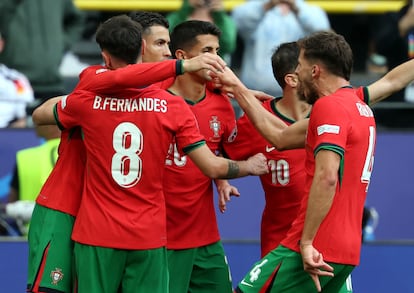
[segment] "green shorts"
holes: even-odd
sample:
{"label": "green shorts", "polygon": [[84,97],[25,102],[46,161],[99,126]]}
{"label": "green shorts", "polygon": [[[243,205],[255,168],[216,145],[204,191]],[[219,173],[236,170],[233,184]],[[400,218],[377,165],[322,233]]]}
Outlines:
{"label": "green shorts", "polygon": [[180,293],[187,292],[200,293],[202,292],[209,293],[213,292],[218,293],[232,293],[231,279],[227,260],[224,254],[224,250],[221,241],[212,244],[196,248],[177,250],[168,250],[168,262],[170,278],[169,293]]}
{"label": "green shorts", "polygon": [[[302,259],[300,254],[282,246],[279,246],[255,264],[248,274],[241,281],[235,291],[244,293],[261,292],[282,292],[286,293],[309,292],[316,292],[316,288],[314,283],[308,273],[304,271]],[[344,265],[333,263],[329,263],[334,269],[334,277],[321,276],[320,279],[321,286],[324,293],[352,292],[352,287],[347,283],[347,279],[354,267],[350,265]]]}
{"label": "green shorts", "polygon": [[168,292],[168,276],[167,255],[165,247],[155,249],[143,250],[128,250],[108,248],[85,245],[75,242],[74,255],[75,253],[75,263],[78,281],[78,292],[97,293],[130,292],[139,292],[164,293]]}
{"label": "green shorts", "polygon": [[71,239],[71,235],[74,222],[74,217],[68,214],[44,207],[36,204],[32,215],[28,238],[29,251],[28,268],[27,292],[57,292],[72,293],[73,283],[74,283],[73,276],[73,242]]}

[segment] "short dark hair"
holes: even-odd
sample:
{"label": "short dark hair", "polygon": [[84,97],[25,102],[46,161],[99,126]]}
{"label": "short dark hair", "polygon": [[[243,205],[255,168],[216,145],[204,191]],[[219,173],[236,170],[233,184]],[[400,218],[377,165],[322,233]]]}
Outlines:
{"label": "short dark hair", "polygon": [[156,26],[156,25],[164,27],[169,30],[169,23],[165,16],[159,13],[154,12],[142,11],[134,11],[129,13],[129,17],[133,20],[137,22],[142,26],[143,32],[145,34],[149,32],[149,30],[152,26]]}
{"label": "short dark hair", "polygon": [[298,43],[299,47],[304,50],[304,57],[309,60],[317,60],[324,64],[329,72],[335,75],[343,78],[349,81],[353,65],[353,56],[352,49],[343,36],[331,31],[321,31],[312,34],[299,40]]}
{"label": "short dark hair", "polygon": [[137,62],[138,56],[141,56],[142,42],[142,30],[141,25],[134,21],[129,16],[122,14],[124,15],[118,15],[110,18],[101,24],[99,26],[96,33],[96,41],[102,50],[107,50],[111,55],[124,61],[129,64],[133,64]]}
{"label": "short dark hair", "polygon": [[176,26],[171,33],[171,39],[170,48],[173,56],[177,49],[188,50],[198,43],[196,37],[200,35],[213,35],[218,37],[216,38],[220,38],[221,34],[221,30],[214,24],[210,22],[197,20],[189,20],[181,23]]}
{"label": "short dark hair", "polygon": [[300,52],[297,42],[290,42],[288,43],[284,43],[280,45],[275,50],[272,55],[271,59],[273,74],[276,80],[282,89],[286,87],[285,76],[290,73],[294,73],[298,63],[299,52]]}

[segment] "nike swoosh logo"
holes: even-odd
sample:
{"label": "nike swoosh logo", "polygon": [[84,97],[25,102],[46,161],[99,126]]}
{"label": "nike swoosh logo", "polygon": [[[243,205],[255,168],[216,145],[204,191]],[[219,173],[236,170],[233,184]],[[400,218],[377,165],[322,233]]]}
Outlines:
{"label": "nike swoosh logo", "polygon": [[270,152],[276,149],[275,147],[266,146],[266,152]]}
{"label": "nike swoosh logo", "polygon": [[248,287],[253,287],[253,285],[248,283],[244,281],[244,278],[241,282],[241,285],[250,286]]}

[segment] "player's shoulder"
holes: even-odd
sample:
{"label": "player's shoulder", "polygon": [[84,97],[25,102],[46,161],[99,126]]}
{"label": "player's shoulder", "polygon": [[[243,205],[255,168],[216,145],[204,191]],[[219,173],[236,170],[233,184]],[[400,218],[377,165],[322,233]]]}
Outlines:
{"label": "player's shoulder", "polygon": [[108,71],[108,70],[105,66],[101,65],[91,65],[82,70],[78,77],[81,79],[86,78]]}

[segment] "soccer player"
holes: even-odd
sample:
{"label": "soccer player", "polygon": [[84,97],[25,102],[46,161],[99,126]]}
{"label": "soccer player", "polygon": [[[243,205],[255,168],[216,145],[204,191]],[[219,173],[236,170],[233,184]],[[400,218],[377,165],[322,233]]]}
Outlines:
{"label": "soccer player", "polygon": [[[170,278],[169,293],[192,292],[231,292],[232,288],[229,270],[218,229],[213,198],[213,181],[199,170],[196,165],[187,154],[180,154],[179,149],[175,143],[170,146],[166,162],[164,182],[164,193],[166,198],[167,218],[167,235],[168,263]],[[205,80],[199,71],[177,77],[172,81],[168,80],[161,85],[174,95],[182,96],[185,102],[194,114],[207,145],[214,154],[221,156],[223,145],[232,141],[236,134],[236,127],[235,114],[229,98],[208,88]],[[175,58],[184,60],[209,53],[218,55],[219,47],[219,40],[221,32],[217,26],[210,22],[195,20],[183,22],[175,27],[171,34],[171,48]],[[238,193],[237,189],[229,184],[226,180],[214,180],[219,193]]]}
{"label": "soccer player", "polygon": [[[305,153],[303,149],[280,151],[266,141],[254,127],[247,116],[245,114],[237,120],[237,136],[231,144],[225,144],[225,153],[232,159],[244,159],[261,151],[266,156],[270,173],[260,176],[261,183],[265,194],[265,206],[262,214],[261,227],[261,257],[265,256],[268,252],[277,247],[286,234],[297,215],[303,195],[303,183],[306,177],[304,167]],[[298,80],[295,71],[299,54],[299,48],[296,42],[281,44],[274,52],[271,59],[274,76],[283,91],[283,96],[272,100],[262,102],[263,107],[286,124],[290,126],[293,122],[309,117],[311,106],[304,101],[300,100],[297,93]],[[225,210],[225,201],[222,201],[221,208]]]}
{"label": "soccer player", "polygon": [[[313,107],[309,122],[306,143],[306,179],[303,202],[299,214],[288,233],[279,246],[259,261],[240,283],[235,291],[242,292],[258,292],[267,287],[270,292],[273,287],[286,292],[311,292],[315,290],[327,292],[338,292],[354,267],[358,264],[361,244],[361,229],[362,213],[372,168],[375,145],[375,121],[371,110],[358,95],[357,91],[350,86],[349,81],[352,65],[352,51],[343,37],[331,32],[320,32],[299,41],[300,53],[296,71],[299,81],[298,91]],[[237,97],[242,90],[240,86],[233,94]]]}
{"label": "soccer player", "polygon": [[[378,102],[405,85],[414,77],[412,72],[413,62],[406,62],[376,82],[367,87],[355,90],[349,87],[349,76],[352,65],[352,56],[349,46],[342,37],[331,32],[321,32],[300,41],[301,51],[297,72],[304,95],[308,101],[315,104],[311,115],[307,137],[307,170],[308,174],[306,194],[299,217],[295,221],[287,236],[279,247],[257,263],[241,282],[237,290],[241,292],[257,292],[267,287],[282,289],[288,284],[292,289],[285,292],[312,292],[316,288],[325,292],[337,292],[348,274],[359,261],[362,210],[372,164],[375,129],[372,112],[361,99],[368,100],[369,93],[371,102]],[[226,69],[225,74],[221,76],[223,82],[237,99],[254,123],[267,138],[279,143],[280,135],[267,131],[279,123],[266,112],[230,70]],[[355,189],[352,197],[342,196],[348,189]],[[344,144],[344,135],[354,147],[350,149]],[[303,265],[313,279],[315,286],[303,271]],[[336,105],[334,114],[332,109],[326,110],[332,103]],[[362,137],[355,137],[355,133],[365,132]],[[357,154],[362,149],[366,149],[366,155]],[[333,266],[336,275],[332,278],[322,276],[332,276]],[[354,213],[350,217],[341,213]],[[339,214],[341,223],[336,222]],[[332,229],[336,225],[341,225],[336,229]],[[341,58],[334,55],[341,53]],[[356,159],[349,160],[350,156]],[[296,259],[296,264],[291,261]]]}
{"label": "soccer player", "polygon": [[[278,246],[289,230],[298,213],[303,197],[303,184],[306,178],[305,167],[305,149],[299,149],[279,151],[262,137],[254,127],[247,116],[244,115],[237,120],[237,136],[233,143],[225,145],[225,152],[230,158],[240,160],[258,152],[263,152],[267,159],[270,173],[260,176],[262,186],[265,193],[265,204],[261,224],[261,257],[263,257]],[[283,91],[283,96],[273,100],[267,100],[262,104],[265,109],[289,125],[296,121],[309,117],[311,106],[299,98],[297,91],[298,81],[295,72],[299,54],[299,48],[296,42],[281,44],[274,52],[271,59],[274,77],[279,84]],[[348,279],[340,291],[341,293],[352,292],[351,279]],[[226,200],[222,199],[222,206],[225,207]],[[256,142],[252,145],[251,141]]]}
{"label": "soccer player", "polygon": [[128,14],[135,21],[139,23],[142,27],[143,32],[142,35],[145,45],[142,51],[142,62],[154,62],[166,60],[171,58],[171,52],[169,46],[170,42],[169,25],[168,20],[164,16],[160,14],[155,12],[139,11],[135,11]]}
{"label": "soccer player", "polygon": [[[75,241],[75,259],[78,278],[79,292],[116,292],[119,288],[123,292],[134,292],[138,289],[143,291],[166,292],[168,280],[165,248],[166,236],[165,208],[162,185],[164,163],[170,141],[174,134],[181,151],[186,152],[205,174],[212,177],[233,177],[266,172],[265,160],[262,154],[243,162],[235,162],[214,156],[205,145],[203,138],[199,133],[194,116],[181,97],[175,97],[154,87],[149,87],[144,89],[128,88],[114,96],[101,96],[85,91],[77,91],[66,97],[55,106],[52,101],[46,102],[41,112],[35,112],[34,120],[38,123],[51,123],[55,118],[53,112],[59,125],[68,129],[78,126],[82,127],[87,153],[87,163],[82,201],[76,220],[72,237]],[[133,38],[126,38],[133,42]]]}
{"label": "soccer player", "polygon": [[[77,213],[80,202],[83,185],[83,172],[86,160],[80,129],[63,130],[59,150],[59,158],[56,165],[36,200],[36,206],[32,217],[29,235],[29,263],[27,292],[44,292],[44,290],[72,293],[72,269],[73,243],[70,237],[74,220]],[[144,86],[164,79],[186,71],[197,70],[204,68],[219,68],[223,66],[216,57],[212,55],[179,62],[174,60],[151,64],[126,65],[137,62],[128,55],[129,51],[125,49],[131,42],[125,37],[129,35],[127,29],[131,28],[135,31],[140,28],[125,16],[121,16],[106,22],[97,32],[97,42],[101,47],[106,66],[92,66],[84,71],[81,75],[81,80],[78,89],[91,89],[97,91],[111,83],[115,88],[124,77],[125,70],[127,70],[129,81],[135,86]],[[110,69],[115,69],[122,66],[126,68],[116,70],[116,75],[109,75]],[[131,37],[137,37],[136,33],[131,33]],[[39,113],[43,106],[34,112]],[[122,30],[124,24],[126,29]]]}

